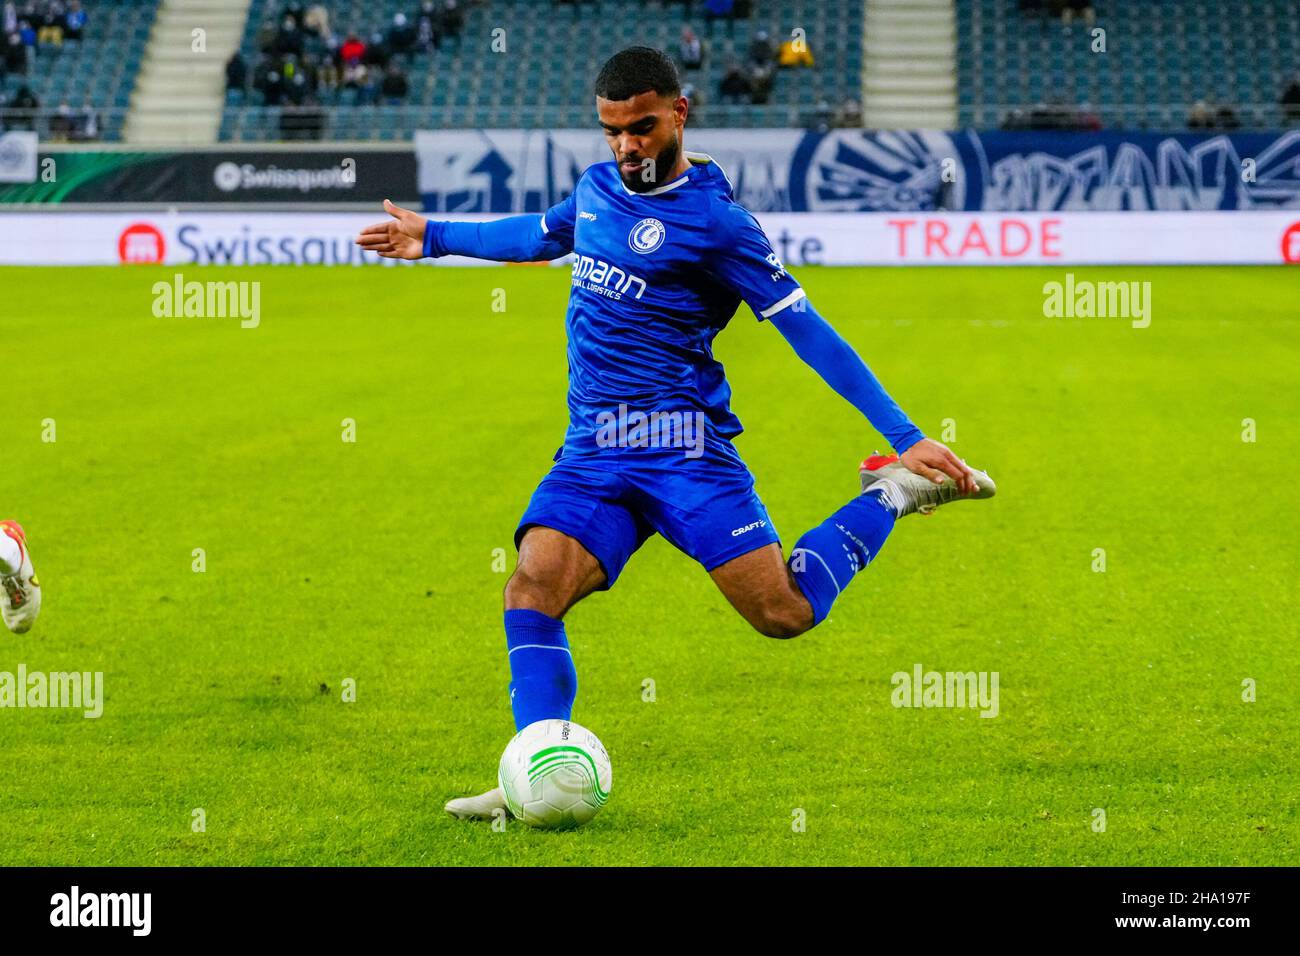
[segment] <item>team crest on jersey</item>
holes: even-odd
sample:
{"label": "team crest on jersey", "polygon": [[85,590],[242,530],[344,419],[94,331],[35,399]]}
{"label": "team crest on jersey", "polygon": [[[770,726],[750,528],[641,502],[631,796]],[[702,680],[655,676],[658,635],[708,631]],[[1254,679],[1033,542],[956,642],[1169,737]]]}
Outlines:
{"label": "team crest on jersey", "polygon": [[663,243],[666,237],[666,231],[662,222],[654,218],[647,218],[638,222],[632,229],[629,235],[629,246],[635,251],[642,254],[647,254],[659,248]]}

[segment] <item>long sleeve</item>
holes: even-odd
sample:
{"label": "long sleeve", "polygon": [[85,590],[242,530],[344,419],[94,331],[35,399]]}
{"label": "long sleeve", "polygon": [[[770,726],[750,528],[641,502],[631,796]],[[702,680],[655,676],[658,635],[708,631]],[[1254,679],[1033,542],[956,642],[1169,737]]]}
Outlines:
{"label": "long sleeve", "polygon": [[576,210],[575,191],[541,215],[533,214],[513,216],[482,223],[462,223],[430,220],[426,227],[423,250],[426,257],[457,255],[499,261],[527,262],[555,259],[572,252]]}
{"label": "long sleeve", "polygon": [[831,388],[857,408],[900,454],[925,437],[889,395],[880,382],[847,341],[804,299],[769,316],[769,320],[782,334],[802,360],[821,376]]}
{"label": "long sleeve", "polygon": [[520,262],[555,259],[566,254],[572,249],[543,230],[541,215],[532,214],[508,217],[484,223],[467,223],[430,220],[427,224],[424,239],[424,256],[429,257],[459,255],[488,260]]}

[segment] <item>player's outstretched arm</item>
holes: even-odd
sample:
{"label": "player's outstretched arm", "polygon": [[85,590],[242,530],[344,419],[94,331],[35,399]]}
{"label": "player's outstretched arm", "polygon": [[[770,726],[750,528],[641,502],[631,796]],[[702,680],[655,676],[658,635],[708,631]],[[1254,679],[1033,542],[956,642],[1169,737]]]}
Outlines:
{"label": "player's outstretched arm", "polygon": [[975,480],[969,468],[944,445],[927,438],[909,419],[849,343],[817,312],[805,298],[768,318],[802,359],[838,393],[863,413],[877,430],[887,438],[909,470],[940,483],[945,474],[953,478],[963,493],[973,493],[976,489]]}
{"label": "player's outstretched arm", "polygon": [[449,255],[460,255],[497,261],[536,261],[556,258],[569,252],[569,248],[545,234],[540,215],[519,215],[484,223],[462,223],[431,220],[384,200],[384,209],[392,218],[388,221],[365,227],[355,239],[358,245],[383,257],[408,260]]}

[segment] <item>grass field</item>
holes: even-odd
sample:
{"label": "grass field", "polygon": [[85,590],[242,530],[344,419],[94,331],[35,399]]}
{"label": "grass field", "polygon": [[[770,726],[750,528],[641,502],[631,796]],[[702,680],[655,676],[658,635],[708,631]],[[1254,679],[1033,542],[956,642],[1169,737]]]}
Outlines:
{"label": "grass field", "polygon": [[[0,270],[7,394],[0,512],[25,522],[44,587],[45,611],[32,633],[0,636],[0,671],[104,671],[106,703],[97,721],[66,710],[0,709],[0,864],[1054,864],[1058,865],[1300,863],[1300,660],[1297,629],[1300,318],[1297,273],[1286,269],[1075,269],[1077,278],[1151,281],[1154,320],[1143,330],[1122,319],[1044,319],[1042,286],[1062,270],[799,270],[813,302],[856,345],[910,415],[935,438],[954,419],[954,450],[999,479],[999,498],[905,521],[821,628],[790,642],[751,633],[696,565],[656,538],[633,559],[619,585],[572,610],[567,625],[581,680],[574,718],[599,733],[614,760],[614,796],[592,826],[564,834],[456,823],[440,811],[445,798],[486,789],[511,728],[495,548],[513,565],[512,528],[564,432],[566,269],[185,269],[186,278],[261,281],[261,326],[242,330],[235,319],[154,318],[151,287],[175,269]],[[737,441],[787,546],[856,491],[856,462],[884,443],[791,352],[777,333],[743,309],[718,342],[747,432]],[[928,669],[1000,673],[1000,713],[891,707],[892,673]],[[492,311],[493,289],[506,289],[506,312]],[[1257,681],[1257,701],[1242,701],[1244,679]],[[1257,442],[1242,441],[1245,418],[1256,421]]]}

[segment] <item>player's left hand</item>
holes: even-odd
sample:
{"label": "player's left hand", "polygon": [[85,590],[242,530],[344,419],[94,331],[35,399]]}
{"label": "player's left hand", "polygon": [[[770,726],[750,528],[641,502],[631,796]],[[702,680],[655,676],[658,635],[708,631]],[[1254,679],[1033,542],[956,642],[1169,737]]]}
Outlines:
{"label": "player's left hand", "polygon": [[931,439],[925,438],[915,443],[900,455],[900,461],[911,471],[937,483],[943,483],[945,475],[952,478],[962,494],[972,494],[978,489],[972,470],[962,461],[955,456],[947,446]]}

